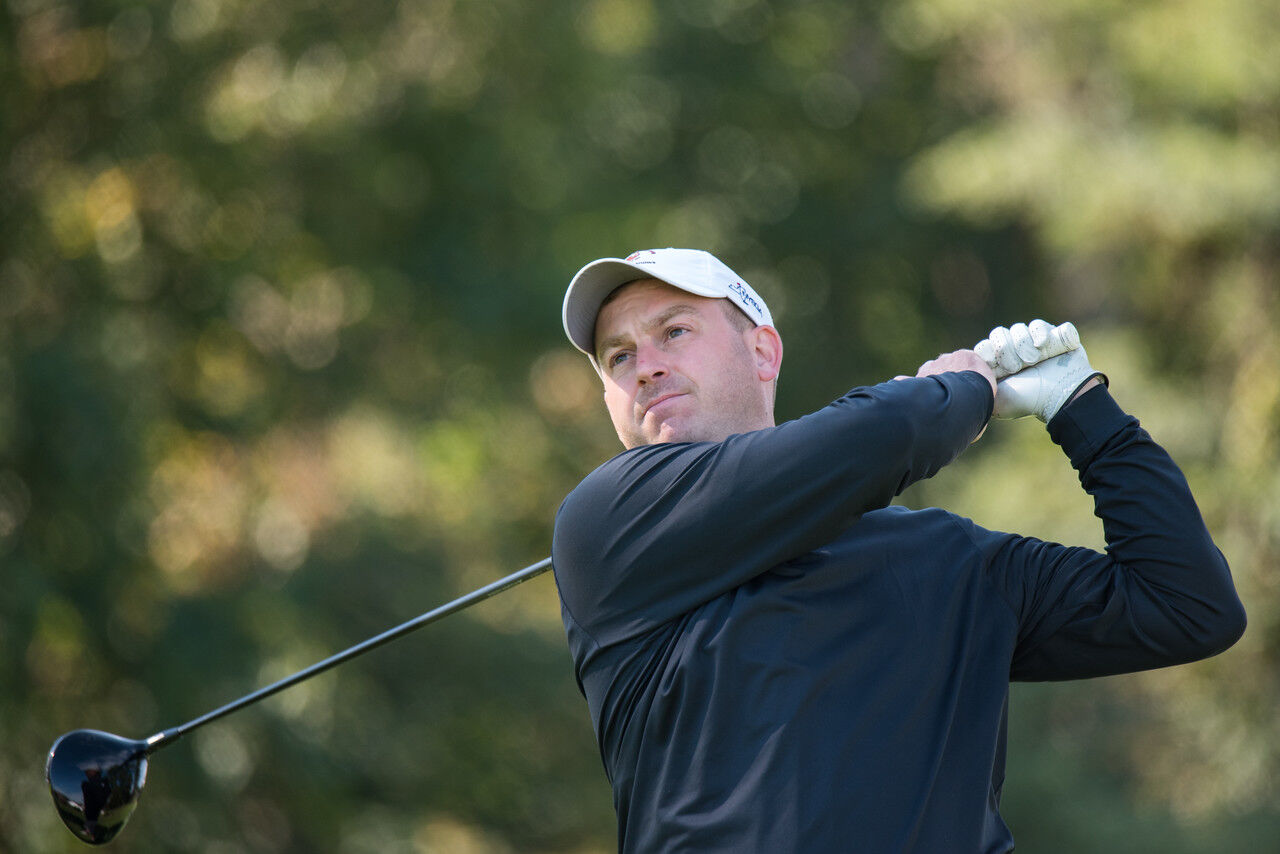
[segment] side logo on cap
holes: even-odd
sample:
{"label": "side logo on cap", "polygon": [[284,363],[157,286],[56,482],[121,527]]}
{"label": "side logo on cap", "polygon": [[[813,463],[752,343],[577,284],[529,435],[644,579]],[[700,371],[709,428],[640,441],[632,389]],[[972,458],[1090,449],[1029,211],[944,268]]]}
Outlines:
{"label": "side logo on cap", "polygon": [[645,251],[635,252],[623,259],[628,262],[641,263],[654,263],[651,261],[638,261],[637,259],[646,254],[651,255],[656,254],[656,250],[647,250]]}
{"label": "side logo on cap", "polygon": [[729,284],[729,289],[739,296],[745,305],[753,309],[758,317],[763,318],[763,308],[759,303],[748,291],[742,282],[734,281]]}

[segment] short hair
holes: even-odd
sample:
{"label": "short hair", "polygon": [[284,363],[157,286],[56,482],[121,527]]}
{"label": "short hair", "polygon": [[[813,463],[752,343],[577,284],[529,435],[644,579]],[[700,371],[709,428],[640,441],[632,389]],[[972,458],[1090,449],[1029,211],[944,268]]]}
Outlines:
{"label": "short hair", "polygon": [[755,328],[758,324],[745,313],[742,309],[727,298],[721,299],[723,309],[730,322],[738,332],[745,332]]}

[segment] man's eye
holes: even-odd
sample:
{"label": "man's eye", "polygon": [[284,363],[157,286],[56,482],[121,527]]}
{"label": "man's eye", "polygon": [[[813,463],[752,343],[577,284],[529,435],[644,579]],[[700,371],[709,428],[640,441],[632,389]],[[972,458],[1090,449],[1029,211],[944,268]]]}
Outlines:
{"label": "man's eye", "polygon": [[668,338],[674,338],[688,332],[689,330],[683,327],[673,327],[668,330],[667,335]]}
{"label": "man's eye", "polygon": [[612,368],[616,367],[631,355],[625,351],[616,353],[609,357],[607,363],[608,367]]}

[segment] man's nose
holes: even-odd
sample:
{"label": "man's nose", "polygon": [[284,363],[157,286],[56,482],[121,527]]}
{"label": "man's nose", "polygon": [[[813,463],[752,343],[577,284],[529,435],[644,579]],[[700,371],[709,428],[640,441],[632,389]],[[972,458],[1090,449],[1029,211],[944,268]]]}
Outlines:
{"label": "man's nose", "polygon": [[668,371],[665,355],[657,346],[643,344],[637,347],[636,356],[636,368],[638,380],[642,383],[653,381],[662,378]]}

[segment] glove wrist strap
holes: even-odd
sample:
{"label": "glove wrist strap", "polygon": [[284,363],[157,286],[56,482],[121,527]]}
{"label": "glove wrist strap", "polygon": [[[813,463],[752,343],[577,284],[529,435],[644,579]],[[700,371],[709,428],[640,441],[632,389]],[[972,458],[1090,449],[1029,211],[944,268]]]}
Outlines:
{"label": "glove wrist strap", "polygon": [[1046,423],[1054,417],[1061,409],[1065,405],[1072,400],[1089,381],[1096,377],[1100,378],[1104,386],[1109,386],[1109,380],[1106,375],[1099,371],[1089,371],[1080,381],[1073,384],[1069,383],[1064,385],[1065,393],[1060,393],[1058,398],[1047,411]]}

